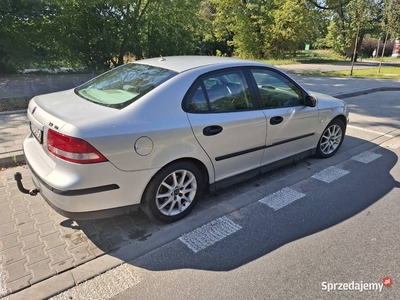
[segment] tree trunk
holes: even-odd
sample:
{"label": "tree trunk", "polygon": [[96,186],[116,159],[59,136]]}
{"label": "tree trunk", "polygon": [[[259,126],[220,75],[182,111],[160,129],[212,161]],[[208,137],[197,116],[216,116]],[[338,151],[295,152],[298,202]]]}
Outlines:
{"label": "tree trunk", "polygon": [[386,34],[384,44],[382,53],[380,62],[378,70],[378,73],[380,73],[381,68],[383,60],[384,54],[386,47],[386,45],[388,37],[389,31],[387,31]]}
{"label": "tree trunk", "polygon": [[357,47],[360,29],[358,25],[357,32],[357,34],[355,39],[355,43],[352,57],[352,61],[351,65],[350,76],[353,76],[353,72],[354,64],[357,59]]}

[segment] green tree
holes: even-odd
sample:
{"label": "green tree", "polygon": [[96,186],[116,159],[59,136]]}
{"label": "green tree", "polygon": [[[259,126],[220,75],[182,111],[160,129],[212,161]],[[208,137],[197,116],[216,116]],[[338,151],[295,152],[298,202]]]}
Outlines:
{"label": "green tree", "polygon": [[196,54],[232,56],[233,50],[232,42],[233,38],[233,32],[229,31],[225,23],[221,26],[216,19],[217,15],[217,8],[213,0],[202,0],[200,6],[198,13],[199,22],[195,33],[197,42],[196,43]]}
{"label": "green tree", "polygon": [[60,52],[67,56],[69,61],[74,61],[82,63],[87,66],[93,68],[107,68],[120,65],[124,63],[124,58],[128,50],[128,44],[132,47],[130,52],[134,53],[139,58],[141,58],[140,43],[140,36],[139,32],[145,21],[145,16],[156,1],[154,0],[137,0],[133,1],[117,0],[57,0],[60,7],[60,12],[53,24],[54,39],[59,45]]}
{"label": "green tree", "polygon": [[270,1],[260,0],[212,0],[216,8],[216,16],[214,22],[216,37],[221,40],[228,35],[232,37],[230,43],[234,46],[235,52],[239,57],[256,58],[265,58],[265,40],[262,29],[272,23],[271,22],[268,12],[270,7]]}
{"label": "green tree", "polygon": [[213,24],[215,28],[216,36],[221,39],[227,32],[232,33],[232,39],[231,43],[234,47],[235,55],[243,57],[254,58],[280,57],[290,53],[295,55],[297,50],[304,47],[304,43],[311,43],[317,40],[324,31],[326,22],[326,14],[318,10],[308,2],[304,0],[272,0],[268,1],[264,0],[212,0],[216,8],[216,16]]}
{"label": "green tree", "polygon": [[365,34],[374,32],[378,28],[382,15],[382,3],[374,0],[353,0],[348,4],[347,8],[349,19],[349,36],[351,39],[351,50],[359,51],[363,38]]}
{"label": "green tree", "polygon": [[318,8],[327,11],[331,12],[331,22],[328,28],[328,33],[326,37],[327,44],[336,52],[342,55],[349,54],[353,52],[356,41],[355,37],[358,27],[359,31],[357,42],[357,52],[366,33],[376,32],[378,26],[382,15],[382,0],[329,0],[321,1],[307,0]]}
{"label": "green tree", "polygon": [[328,32],[326,38],[326,44],[333,50],[337,53],[342,55],[346,55],[346,53],[350,46],[350,39],[349,39],[347,34],[344,34],[343,27],[343,25],[340,19],[336,17],[333,17],[328,27]]}
{"label": "green tree", "polygon": [[394,39],[400,37],[400,0],[383,0],[384,11],[383,14],[382,23],[382,27],[384,31],[389,31],[389,33],[393,35]]}
{"label": "green tree", "polygon": [[155,3],[144,19],[142,28],[139,30],[142,44],[142,56],[149,57],[172,55],[194,54],[196,50],[196,28],[201,25],[198,13],[200,9],[200,2],[188,0],[163,0]]}
{"label": "green tree", "polygon": [[57,10],[56,6],[51,1],[39,0],[2,0],[0,3],[0,69],[17,69],[23,66],[47,59],[51,57],[53,53],[52,49],[47,46],[47,42],[45,38],[48,34],[48,25],[56,14]]}
{"label": "green tree", "polygon": [[[393,34],[397,38],[400,33],[400,0],[384,0],[384,8],[385,8],[382,20],[382,28],[386,33],[383,49],[386,48],[386,44],[389,36],[389,34]],[[380,73],[384,55],[384,50],[382,52],[382,53],[378,70],[378,73]]]}
{"label": "green tree", "polygon": [[328,46],[332,48],[336,52],[345,55],[348,46],[347,43],[348,39],[347,32],[347,24],[346,7],[351,0],[307,0],[317,8],[324,11],[328,11],[331,15],[331,22],[328,28],[328,33],[326,38],[326,42]]}
{"label": "green tree", "polygon": [[295,57],[297,49],[304,47],[304,44],[314,42],[319,36],[319,24],[323,17],[322,13],[315,10],[307,4],[306,0],[291,1],[293,0],[275,0],[275,9],[270,11],[270,17],[272,21],[271,25],[263,28],[265,37],[265,52],[271,53],[274,57],[291,51]]}
{"label": "green tree", "polygon": [[91,68],[109,68],[123,64],[128,57],[138,59],[163,55],[194,54],[196,49],[196,30],[200,21],[198,15],[200,7],[200,1],[181,0],[136,0],[132,1],[122,0],[57,0],[61,10],[53,24],[55,36],[54,40],[58,43],[58,49],[67,56],[69,61],[75,61]]}

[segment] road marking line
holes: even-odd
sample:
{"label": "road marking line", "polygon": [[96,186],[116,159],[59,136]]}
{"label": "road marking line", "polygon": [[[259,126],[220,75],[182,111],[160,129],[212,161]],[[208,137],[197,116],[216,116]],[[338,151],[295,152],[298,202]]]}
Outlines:
{"label": "road marking line", "polygon": [[242,228],[241,226],[235,223],[230,219],[228,217],[224,216],[208,223],[186,234],[183,235],[178,239],[182,242],[190,249],[195,253],[208,247],[212,245],[226,237],[234,233]]}
{"label": "road marking line", "polygon": [[287,187],[285,188],[284,188],[279,191],[265,197],[259,200],[262,203],[267,205],[276,211],[297,200],[306,196],[305,194],[298,192],[293,189]]}
{"label": "road marking line", "polygon": [[314,178],[327,183],[330,183],[348,174],[350,172],[333,166],[331,166],[313,175],[312,178]]}
{"label": "road marking line", "polygon": [[50,298],[50,300],[57,300],[72,299],[76,300],[91,299],[96,300],[105,299],[109,299],[136,285],[140,282],[139,276],[135,276],[133,268],[134,267],[127,264],[123,264],[100,275],[90,280],[84,282],[54,297]]}
{"label": "road marking line", "polygon": [[369,151],[366,151],[364,152],[352,157],[351,159],[359,162],[364,163],[366,164],[371,162],[382,156],[381,154],[377,154]]}
{"label": "road marking line", "polygon": [[376,134],[381,135],[387,137],[393,138],[394,136],[392,135],[377,131],[367,129],[360,127],[349,125],[346,126],[349,128],[355,129],[367,132]]}
{"label": "road marking line", "polygon": [[384,147],[392,149],[396,149],[400,147],[400,138],[395,138],[397,139],[390,140],[380,145],[382,147]]}

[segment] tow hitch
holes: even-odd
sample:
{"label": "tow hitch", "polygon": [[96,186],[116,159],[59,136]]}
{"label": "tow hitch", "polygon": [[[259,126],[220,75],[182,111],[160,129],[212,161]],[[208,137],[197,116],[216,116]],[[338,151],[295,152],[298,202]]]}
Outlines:
{"label": "tow hitch", "polygon": [[22,177],[21,173],[17,172],[14,174],[14,178],[17,182],[18,189],[22,192],[22,193],[32,195],[30,196],[35,196],[40,192],[37,188],[29,190],[24,188],[21,179],[22,181]]}

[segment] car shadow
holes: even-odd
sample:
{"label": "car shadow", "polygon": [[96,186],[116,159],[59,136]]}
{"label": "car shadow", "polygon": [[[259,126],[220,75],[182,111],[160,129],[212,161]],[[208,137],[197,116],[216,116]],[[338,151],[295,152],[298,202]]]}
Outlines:
{"label": "car shadow", "polygon": [[[272,181],[322,162],[326,164],[337,164],[335,156],[344,155],[350,158],[349,153],[356,147],[371,148],[376,145],[358,138],[347,136],[340,151],[330,159],[323,160],[311,158],[281,168],[219,192],[218,195],[207,195],[198,203],[200,208],[183,220],[173,224],[160,224],[151,222],[139,212],[107,219],[87,221],[73,221],[69,219],[62,222],[61,226],[83,233],[98,250],[98,256],[107,254],[143,268],[156,271],[186,268],[220,271],[228,271],[246,264],[287,244],[325,230],[353,217],[367,209],[395,188],[400,188],[400,183],[392,177],[391,171],[398,161],[398,156],[388,148],[377,146],[373,151],[383,156],[373,173],[358,172],[353,185],[346,184],[344,189],[334,185],[328,187],[333,190],[327,192],[336,194],[335,201],[324,199],[301,200],[288,205],[292,207],[290,211],[285,209],[274,211],[256,200],[251,205],[258,205],[255,215],[247,216],[246,220],[263,224],[259,229],[251,234],[239,239],[230,239],[225,243],[230,243],[235,255],[233,259],[231,255],[219,255],[215,257],[206,255],[186,256],[184,252],[192,252],[181,242],[182,255],[176,255],[176,251],[168,251],[168,242],[175,241],[183,234],[194,229],[191,221],[196,218],[198,213],[216,210],[224,202],[229,203],[229,195],[239,195],[243,189],[257,189],[262,182]],[[161,257],[149,259],[135,259],[148,253],[162,245],[166,245],[165,252]],[[363,191],[362,198],[359,192],[361,188]],[[75,243],[72,235],[70,243]],[[203,220],[205,224],[212,220]],[[344,160],[351,163],[355,161]]]}

